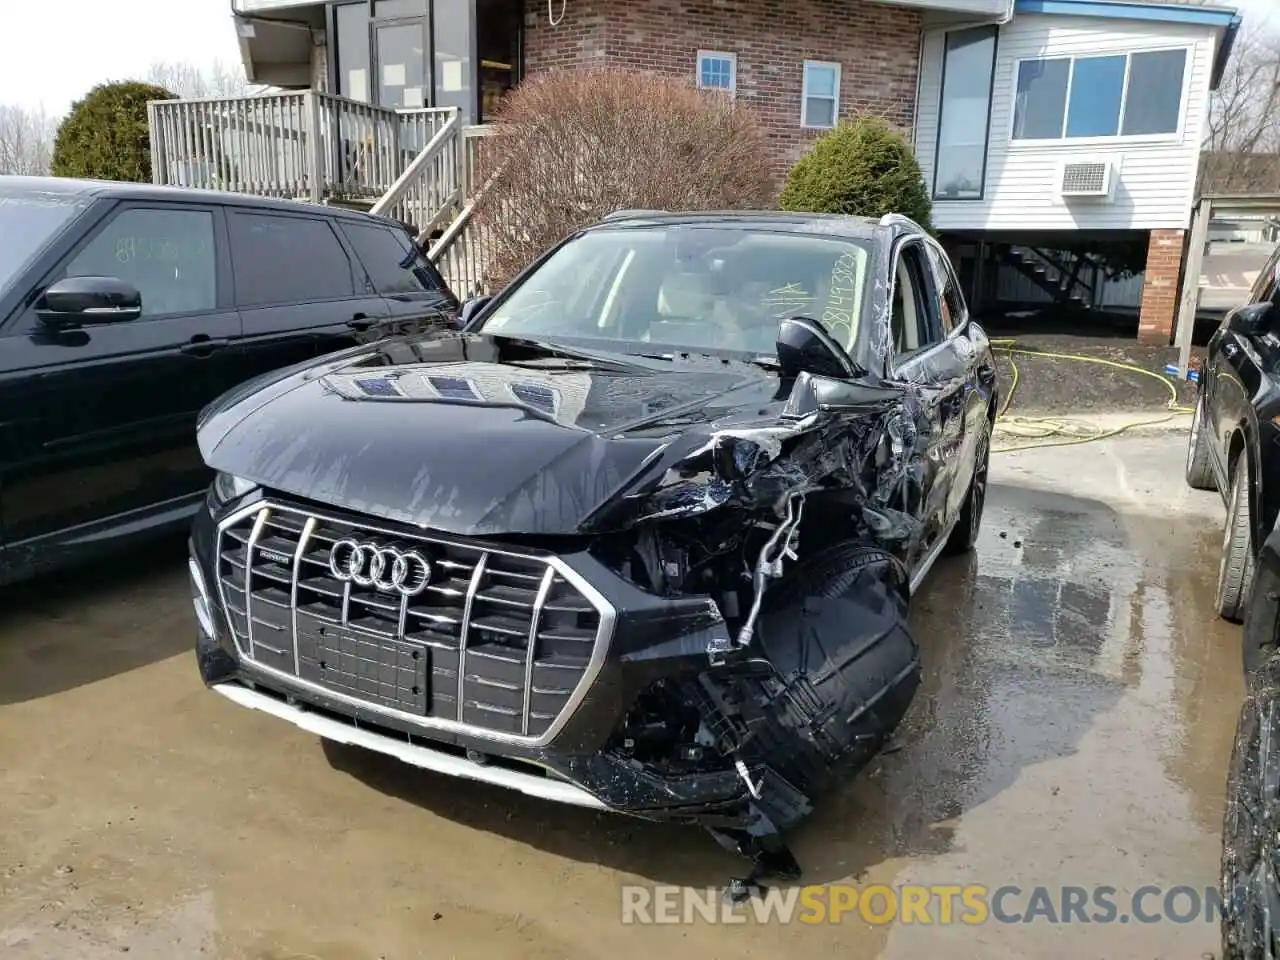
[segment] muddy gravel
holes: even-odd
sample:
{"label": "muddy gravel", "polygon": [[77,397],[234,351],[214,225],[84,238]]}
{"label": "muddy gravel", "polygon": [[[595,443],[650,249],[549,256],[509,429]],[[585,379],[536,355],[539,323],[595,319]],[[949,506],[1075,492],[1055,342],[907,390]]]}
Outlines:
{"label": "muddy gravel", "polygon": [[[699,832],[566,808],[417,771],[390,759],[332,745],[265,716],[239,709],[200,687],[190,650],[193,631],[181,542],[6,592],[0,607],[0,956],[7,960],[93,960],[124,955],[149,960],[407,960],[411,958],[774,957],[1200,957],[1219,948],[1216,923],[870,925],[854,913],[839,924],[623,925],[620,890],[627,884],[722,885],[742,864]],[[1215,884],[1225,771],[1241,696],[1238,629],[1217,620],[1210,609],[1223,510],[1215,494],[1191,492],[1181,485],[1182,437],[1172,433],[996,457],[988,510],[977,554],[940,563],[914,604],[913,623],[923,647],[926,681],[893,750],[819,808],[793,839],[808,882],[1114,886],[1119,889]]]}

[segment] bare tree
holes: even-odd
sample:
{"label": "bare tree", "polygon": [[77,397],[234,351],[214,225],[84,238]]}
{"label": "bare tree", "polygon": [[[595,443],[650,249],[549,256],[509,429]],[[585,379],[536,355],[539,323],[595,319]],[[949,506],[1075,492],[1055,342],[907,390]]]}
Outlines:
{"label": "bare tree", "polygon": [[1243,30],[1212,102],[1202,170],[1202,189],[1207,192],[1280,192],[1280,31],[1265,23]]}
{"label": "bare tree", "polygon": [[257,89],[246,81],[243,68],[238,65],[229,66],[220,60],[215,60],[207,69],[190,63],[159,61],[152,64],[146,77],[147,81],[170,90],[180,98],[193,99],[214,97],[227,98],[251,95]]}
{"label": "bare tree", "polygon": [[49,171],[54,138],[56,133],[56,122],[41,109],[33,110],[14,105],[0,104],[0,174],[37,175],[47,175]]}

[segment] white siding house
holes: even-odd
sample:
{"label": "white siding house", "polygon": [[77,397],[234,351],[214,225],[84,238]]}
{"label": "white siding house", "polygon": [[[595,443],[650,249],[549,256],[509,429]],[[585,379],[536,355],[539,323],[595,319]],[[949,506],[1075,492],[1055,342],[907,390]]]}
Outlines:
{"label": "white siding house", "polygon": [[[981,198],[948,200],[948,177],[936,165],[946,30],[925,31],[917,137],[925,180],[934,192],[934,223],[940,230],[1103,229],[1185,229],[1189,224],[1193,193],[1209,105],[1211,73],[1218,43],[1215,32],[1202,26],[1080,17],[1021,14],[999,30],[986,145],[985,181],[976,185]],[[1139,72],[1147,62],[1173,108],[1174,131],[1124,136],[1118,123],[1114,134],[1046,137],[1053,120],[1063,133],[1063,107],[1069,103],[1097,114],[1098,100],[1126,107],[1124,78],[1137,63]],[[1063,78],[1057,93],[1065,94],[1055,116],[1045,116],[1053,107],[1040,106],[1040,116],[1014,125],[1021,72],[1024,88],[1034,83],[1024,78],[1047,60]],[[1065,162],[1108,160],[1113,181],[1110,199],[1065,199],[1058,193]],[[1072,100],[1071,80],[1091,83],[1087,100],[1077,89]],[[1102,63],[1108,76],[1084,77],[1091,63]],[[1105,117],[1093,129],[1108,125],[1112,118]]]}
{"label": "white siding house", "polygon": [[[1184,237],[1189,225],[1210,103],[1241,21],[1235,10],[1190,0],[1013,0],[1002,16],[962,21],[929,13],[923,22],[914,142],[924,178],[933,199],[933,225],[973,262],[977,297],[1008,301],[1006,290],[1039,288],[1034,296],[1011,298],[1023,302],[1075,302],[1087,309],[1115,306],[1117,297],[1142,310],[1141,331],[1155,337],[1169,325]],[[1097,259],[1077,271],[1081,243],[1150,245],[1144,282],[1134,283],[1104,274]]]}

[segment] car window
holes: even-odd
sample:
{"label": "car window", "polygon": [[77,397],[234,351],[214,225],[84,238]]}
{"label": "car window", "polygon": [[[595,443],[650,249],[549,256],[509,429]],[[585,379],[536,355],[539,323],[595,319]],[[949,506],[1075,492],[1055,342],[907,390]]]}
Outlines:
{"label": "car window", "polygon": [[947,337],[962,320],[966,309],[953,268],[944,251],[931,244],[926,249],[932,272],[932,276],[935,288],[938,293],[940,329],[942,338]]}
{"label": "car window", "polygon": [[68,263],[63,276],[111,276],[134,285],[140,292],[143,318],[215,310],[217,306],[217,261],[214,238],[214,217],[210,211],[142,208],[129,208],[117,213]]}
{"label": "car window", "polygon": [[860,335],[862,308],[866,299],[869,252],[864,243],[839,237],[712,226],[674,225],[593,229],[561,247],[499,300],[481,327],[495,333],[586,338],[689,349],[715,349],[773,356],[781,319],[804,315],[822,322],[842,346],[849,350]]}
{"label": "car window", "polygon": [[76,194],[65,194],[26,189],[6,189],[0,186],[0,292],[18,279],[29,263],[54,241],[55,237],[88,208],[93,199]]}
{"label": "car window", "polygon": [[402,232],[390,227],[344,222],[341,226],[377,292],[382,295],[408,294],[441,290],[434,271],[429,269],[421,252]]}
{"label": "car window", "polygon": [[328,219],[236,212],[229,217],[237,304],[243,307],[310,302],[351,297],[355,292],[350,261]]}
{"label": "car window", "polygon": [[1280,269],[1280,247],[1277,247],[1259,273],[1252,288],[1249,303],[1255,303],[1274,298],[1277,282],[1277,273]]}
{"label": "car window", "polygon": [[924,246],[917,241],[904,245],[900,250],[894,269],[894,283],[891,316],[891,327],[894,354],[905,354],[924,348],[941,339],[941,331],[936,322],[937,305],[930,302],[935,295],[922,261],[925,256]]}

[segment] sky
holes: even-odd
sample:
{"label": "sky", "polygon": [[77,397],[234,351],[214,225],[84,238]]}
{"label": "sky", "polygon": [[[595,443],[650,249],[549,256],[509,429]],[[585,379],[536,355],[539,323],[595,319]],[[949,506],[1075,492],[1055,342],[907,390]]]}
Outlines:
{"label": "sky", "polygon": [[[143,77],[154,61],[185,62],[206,68],[218,60],[229,65],[239,65],[239,55],[230,13],[230,0],[60,0],[51,6],[29,0],[0,0],[0,102],[43,109],[57,117],[96,83],[111,80]],[[1209,0],[1214,4],[1237,6],[1249,18],[1267,18],[1280,26],[1280,0]]]}
{"label": "sky", "polygon": [[143,78],[152,63],[159,60],[209,66],[219,59],[228,65],[239,66],[239,53],[228,0],[60,0],[51,4],[26,0],[0,0],[0,102],[43,109],[59,116],[94,85],[107,80]]}

